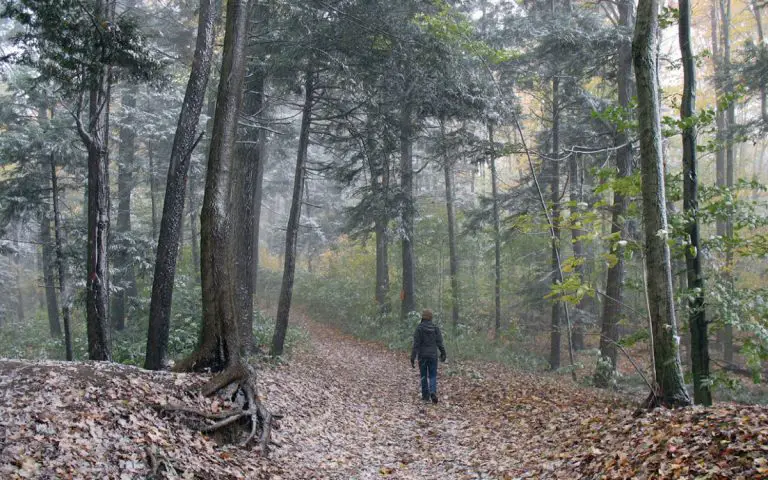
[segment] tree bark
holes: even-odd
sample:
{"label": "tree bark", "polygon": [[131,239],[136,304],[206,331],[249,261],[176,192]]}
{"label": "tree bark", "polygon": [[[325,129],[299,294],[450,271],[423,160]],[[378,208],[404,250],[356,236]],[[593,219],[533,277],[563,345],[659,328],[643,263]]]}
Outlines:
{"label": "tree bark", "polygon": [[51,220],[48,212],[44,212],[41,218],[40,227],[40,241],[42,249],[42,266],[45,291],[45,295],[49,326],[49,330],[51,338],[59,338],[62,334],[61,324],[59,320],[58,305],[58,301],[55,286],[54,259],[54,245],[51,236]]}
{"label": "tree bark", "polygon": [[[458,267],[459,263],[458,258],[458,252],[456,240],[456,222],[453,179],[453,161],[448,159],[447,156],[443,160],[443,165],[445,184],[445,195],[448,229],[449,261],[451,285],[452,323],[454,331],[457,331],[460,319],[459,312],[459,290]],[[441,120],[440,124],[442,140],[445,139],[444,124]]]}
{"label": "tree bark", "polygon": [[[256,218],[254,211],[256,204],[256,187],[258,180],[261,147],[259,143],[262,129],[241,126],[243,142],[238,143],[236,147],[233,168],[236,173],[232,179],[232,187],[230,195],[230,210],[234,216],[234,225],[235,299],[235,312],[238,319],[242,353],[247,355],[253,350],[254,278],[254,234]],[[253,119],[257,117],[263,108],[265,77],[263,71],[250,72],[246,84],[242,114],[244,118]]]}
{"label": "tree bark", "polygon": [[[560,174],[559,156],[560,146],[559,77],[555,75],[552,80],[552,116],[553,120],[552,131],[552,157],[550,187],[552,210],[553,233],[552,240],[552,264],[553,286],[562,283],[558,258],[558,246],[560,242]],[[560,369],[561,359],[560,351],[561,341],[561,302],[555,299],[552,304],[551,321],[550,368],[554,370]]]}
{"label": "tree bark", "polygon": [[[726,79],[725,86],[725,94],[732,94],[734,90],[731,69],[731,52],[730,25],[732,6],[731,0],[720,0],[722,22],[723,56],[723,73]],[[726,150],[725,167],[725,185],[731,189],[734,184],[734,173],[735,163],[733,134],[735,126],[735,102],[732,98],[728,104],[725,114],[725,146]],[[733,363],[733,325],[729,318],[724,325],[723,334],[723,360],[728,363]],[[734,282],[733,275],[734,257],[732,249],[729,245],[726,250],[725,276],[731,295],[734,291]],[[730,215],[725,223],[725,238],[733,239],[733,223]]]}
{"label": "tree bark", "polygon": [[400,112],[400,153],[402,209],[402,280],[401,303],[401,318],[405,319],[410,312],[416,311],[415,286],[414,228],[414,216],[415,208],[413,196],[413,119],[412,106],[407,99]]}
{"label": "tree bark", "polygon": [[691,363],[694,385],[694,403],[709,406],[713,402],[709,384],[709,361],[707,323],[704,304],[704,283],[700,253],[697,191],[698,189],[696,139],[697,132],[694,124],[689,122],[694,119],[696,90],[695,61],[691,43],[691,9],[690,0],[681,0],[679,6],[679,38],[684,74],[684,87],[681,108],[681,119],[686,126],[683,130],[683,165],[684,211],[688,221],[686,227],[689,243],[686,249],[687,281],[690,290],[689,311],[689,322],[691,337]]}
{"label": "tree bark", "polygon": [[[751,0],[751,9],[755,18],[757,30],[757,44],[761,52],[765,52],[766,47],[765,42],[761,14],[761,6],[757,0]],[[768,124],[767,88],[765,74],[759,80],[760,84],[759,88],[760,92],[760,106],[761,118],[764,123]]]}
{"label": "tree bark", "polygon": [[154,160],[154,149],[151,141],[147,141],[148,167],[148,181],[150,189],[151,220],[152,240],[159,242],[158,233],[157,206],[156,197],[157,186],[156,188],[156,178]]}
{"label": "tree bark", "polygon": [[305,95],[294,179],[293,195],[286,232],[284,263],[283,273],[280,296],[277,310],[276,325],[271,348],[271,356],[278,356],[283,354],[292,298],[297,250],[298,231],[300,224],[301,210],[306,174],[306,164],[312,113],[312,106],[314,102],[315,73],[309,70],[305,74]]}
{"label": "tree bark", "polygon": [[59,196],[58,179],[56,169],[55,155],[51,152],[50,157],[50,176],[52,192],[53,213],[55,241],[55,254],[59,285],[59,299],[61,303],[64,332],[65,357],[67,361],[73,361],[73,354],[71,334],[71,324],[70,320],[71,302],[69,296],[69,292],[66,273],[66,265],[63,250],[63,234],[59,202]]}
{"label": "tree bark", "polygon": [[654,361],[657,386],[656,401],[664,406],[683,406],[691,404],[684,384],[680,359],[674,305],[670,253],[667,243],[668,229],[666,214],[666,199],[665,195],[657,69],[658,11],[658,0],[639,0],[632,50],[638,94],[638,119],[640,143],[642,180],[642,203],[644,215],[645,239],[645,260],[647,268],[649,305],[652,332]]}
{"label": "tree bark", "polygon": [[259,158],[256,182],[254,189],[253,222],[253,235],[252,244],[253,248],[252,287],[254,294],[257,290],[258,274],[260,255],[259,247],[260,241],[260,225],[263,195],[263,181],[268,152],[267,145],[268,138],[266,129],[259,130],[259,151],[258,156]]}
{"label": "tree bark", "polygon": [[[371,178],[371,185],[376,202],[383,202],[383,207],[378,208],[374,219],[374,226],[376,246],[376,275],[375,296],[380,313],[387,313],[392,310],[389,298],[389,254],[388,250],[389,242],[388,226],[390,219],[388,200],[390,184],[390,167],[387,153],[377,151],[374,138],[370,135],[366,141],[366,156]],[[371,126],[365,130],[370,131]]]}
{"label": "tree bark", "polygon": [[[583,202],[582,188],[583,189],[579,166],[579,155],[575,153],[569,157],[569,175],[570,179],[569,198],[571,205],[571,214],[573,220],[579,217],[579,205]],[[582,239],[584,232],[581,227],[572,220],[570,232],[572,239],[572,246],[574,257],[578,260],[576,270],[581,282],[584,284],[588,283],[585,251]],[[584,350],[584,319],[587,315],[588,303],[588,296],[584,296],[576,306],[577,313],[574,317],[574,326],[572,340],[574,350]]]}
{"label": "tree bark", "polygon": [[494,239],[494,325],[494,335],[497,339],[501,329],[501,239],[500,216],[498,194],[498,177],[496,165],[496,156],[493,131],[493,127],[489,122],[488,127],[489,151],[490,155],[489,162],[491,173],[492,203],[492,208]]}
{"label": "tree bark", "polygon": [[231,0],[227,5],[227,10],[222,67],[207,169],[206,184],[201,215],[201,260],[203,323],[198,346],[194,352],[177,366],[176,370],[195,370],[210,368],[214,371],[226,370],[221,377],[221,381],[243,369],[237,320],[234,309],[234,284],[232,251],[231,224],[228,212],[232,167],[246,61],[245,48],[249,15],[247,0]]}
{"label": "tree bark", "polygon": [[[87,131],[80,124],[79,131],[88,152],[88,210],[87,270],[86,291],[87,330],[89,359],[94,360],[107,361],[111,360],[108,301],[108,237],[110,217],[110,206],[108,169],[109,165],[108,144],[109,137],[110,67],[103,65],[95,73],[89,95],[89,111]],[[95,16],[101,22],[111,22],[112,16],[108,0],[99,0],[96,5]]]}
{"label": "tree bark", "polygon": [[[610,362],[607,371],[597,371],[594,380],[596,387],[607,388],[616,370],[618,358],[616,344],[619,338],[617,326],[623,311],[623,295],[625,276],[625,243],[629,235],[626,214],[630,200],[621,192],[614,191],[612,212],[611,235],[618,235],[618,241],[611,248],[616,258],[615,263],[608,268],[606,286],[606,297],[603,304],[600,344],[600,356]],[[628,109],[633,95],[632,62],[632,45],[630,40],[620,43],[618,59],[618,103],[623,108]],[[616,154],[618,178],[626,178],[632,175],[633,153],[631,142],[626,131],[622,130],[617,132],[615,143],[618,147]],[[630,30],[634,24],[634,2],[630,0],[622,0],[619,4],[620,25]]]}
{"label": "tree bark", "polygon": [[[123,237],[131,234],[131,198],[133,186],[133,174],[135,155],[135,134],[132,124],[135,120],[131,112],[126,117],[126,125],[120,128],[120,159],[118,166],[118,206],[116,231]],[[112,326],[117,330],[122,330],[125,326],[126,311],[129,299],[134,298],[138,295],[137,290],[135,272],[124,241],[118,245],[115,255],[115,262],[118,267],[114,280],[119,290],[111,298],[111,314]],[[130,110],[136,107],[136,98],[137,90],[136,86],[131,86],[124,93],[122,97],[122,104],[124,108]]]}
{"label": "tree bark", "polygon": [[[150,308],[150,314],[145,364],[145,368],[155,370],[165,368],[168,360],[167,355],[171,310],[180,232],[181,232],[188,173],[191,156],[197,142],[196,132],[210,74],[215,34],[215,0],[201,0],[196,45],[192,66],[171,152],[160,231],[157,248]],[[192,214],[191,231],[194,257],[196,250],[194,216]]]}

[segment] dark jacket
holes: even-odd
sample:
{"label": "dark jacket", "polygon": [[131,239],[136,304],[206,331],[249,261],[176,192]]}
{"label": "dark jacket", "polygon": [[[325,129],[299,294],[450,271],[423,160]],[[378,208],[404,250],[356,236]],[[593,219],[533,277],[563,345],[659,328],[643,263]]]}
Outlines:
{"label": "dark jacket", "polygon": [[414,362],[416,358],[428,358],[437,359],[439,350],[441,360],[445,360],[446,354],[440,329],[430,320],[423,320],[417,327],[414,334],[412,351],[411,356],[411,362]]}

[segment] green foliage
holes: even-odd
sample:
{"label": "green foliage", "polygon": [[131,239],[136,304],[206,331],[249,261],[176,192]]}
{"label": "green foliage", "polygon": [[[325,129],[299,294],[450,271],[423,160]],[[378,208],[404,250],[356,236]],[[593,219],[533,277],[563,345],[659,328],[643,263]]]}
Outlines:
{"label": "green foliage", "polygon": [[96,2],[81,2],[77,0],[10,0],[5,2],[1,17],[16,20],[23,28],[11,39],[19,50],[10,56],[16,62],[35,67],[40,73],[43,80],[53,79],[68,91],[74,93],[93,87],[100,67],[107,66],[118,67],[114,73],[145,81],[159,77],[164,64],[153,55],[140,29],[138,20],[128,15],[122,15],[112,20],[103,12],[97,11]]}
{"label": "green foliage", "polygon": [[641,342],[646,341],[650,339],[650,334],[648,328],[644,328],[638,330],[631,334],[623,337],[619,340],[618,344],[624,347],[631,347]]}
{"label": "green foliage", "polygon": [[679,17],[680,13],[678,8],[664,6],[661,10],[659,17],[659,27],[662,29],[675,25],[679,22]]}
{"label": "green foliage", "polygon": [[[546,298],[569,303],[573,305],[577,305],[581,303],[585,296],[594,297],[595,293],[594,288],[590,285],[583,283],[579,275],[569,275],[564,278],[563,282],[559,282],[552,285],[551,290],[545,297]],[[572,262],[569,258],[564,266],[564,272],[570,272]],[[565,265],[569,266],[567,271]]]}
{"label": "green foliage", "polygon": [[623,133],[636,131],[637,127],[637,121],[634,114],[637,108],[637,100],[634,96],[627,107],[623,107],[617,104],[610,104],[602,110],[591,110],[591,117],[600,120],[610,124],[616,126],[618,132]]}
{"label": "green foliage", "polygon": [[433,5],[437,8],[437,12],[433,14],[419,13],[415,16],[414,21],[418,26],[441,42],[456,45],[470,55],[486,60],[493,64],[500,64],[519,57],[518,53],[509,49],[497,49],[493,48],[483,41],[478,39],[474,24],[463,14],[454,10],[445,0],[432,0]]}

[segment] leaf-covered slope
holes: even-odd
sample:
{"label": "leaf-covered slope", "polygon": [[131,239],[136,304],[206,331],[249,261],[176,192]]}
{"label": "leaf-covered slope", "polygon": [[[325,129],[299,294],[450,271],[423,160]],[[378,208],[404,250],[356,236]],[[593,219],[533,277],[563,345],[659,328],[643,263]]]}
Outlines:
{"label": "leaf-covered slope", "polygon": [[633,478],[768,478],[768,409],[727,404],[710,409],[661,410],[637,413],[627,401],[611,394],[574,385],[570,378],[514,372],[498,365],[450,362],[440,366],[439,405],[420,403],[417,370],[411,370],[405,355],[374,344],[361,342],[323,326],[307,323],[311,340],[287,365],[260,370],[258,382],[263,399],[272,411],[286,415],[272,437],[280,444],[266,461],[253,450],[218,445],[190,428],[173,415],[158,413],[150,404],[179,403],[208,412],[226,408],[226,402],[183,393],[198,388],[205,376],[150,372],[117,365],[0,361],[0,478],[59,478],[146,478],[152,462],[167,462],[180,477],[207,478],[342,479]]}
{"label": "leaf-covered slope", "polygon": [[168,415],[159,413],[152,405],[182,404],[210,411],[219,402],[194,395],[185,395],[185,390],[198,386],[205,380],[203,376],[144,371],[133,367],[103,363],[26,362],[0,360],[0,444],[0,478],[103,478],[136,479],[149,477],[153,462],[164,475],[174,469],[179,478],[269,478],[268,473],[280,470],[273,464],[235,446],[220,446]]}

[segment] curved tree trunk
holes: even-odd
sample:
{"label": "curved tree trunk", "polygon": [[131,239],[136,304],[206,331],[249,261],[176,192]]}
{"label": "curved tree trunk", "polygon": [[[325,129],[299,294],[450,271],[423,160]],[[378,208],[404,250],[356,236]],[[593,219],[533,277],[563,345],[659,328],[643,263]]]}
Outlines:
{"label": "curved tree trunk", "polygon": [[246,59],[245,46],[247,40],[248,0],[231,0],[227,5],[226,26],[220,82],[207,168],[206,184],[201,215],[201,259],[203,323],[198,346],[192,354],[179,363],[176,370],[196,370],[208,368],[214,371],[227,370],[213,380],[204,389],[204,393],[211,393],[242,376],[244,369],[240,353],[238,326],[234,308],[234,283],[232,251],[231,225],[228,211],[233,159]]}
{"label": "curved tree trunk", "polygon": [[[684,211],[688,220],[686,227],[689,243],[686,249],[687,278],[691,296],[689,302],[689,324],[691,335],[691,362],[694,386],[694,400],[696,404],[711,405],[712,397],[709,385],[709,357],[707,324],[704,305],[704,283],[700,253],[697,191],[698,189],[696,139],[696,126],[691,122],[683,131],[683,165]],[[681,119],[684,124],[695,115],[696,79],[695,74],[695,62],[691,42],[691,6],[689,0],[680,0],[679,37],[684,73],[684,87],[681,108]]]}
{"label": "curved tree trunk", "polygon": [[[172,299],[179,240],[184,212],[185,196],[190,159],[196,143],[196,132],[202,107],[205,100],[205,93],[210,73],[215,33],[215,0],[201,0],[195,53],[171,153],[163,211],[157,248],[150,308],[150,313],[145,368],[155,370],[161,369],[166,366]],[[194,221],[192,221],[193,251],[196,245]]]}
{"label": "curved tree trunk", "polygon": [[301,207],[303,196],[306,172],[306,166],[312,111],[312,106],[314,102],[314,72],[308,70],[305,74],[305,94],[294,181],[293,195],[286,232],[286,236],[283,275],[277,313],[275,331],[273,337],[271,349],[271,355],[275,356],[282,355],[288,326],[294,280],[297,250],[298,231],[300,225]]}
{"label": "curved tree trunk", "polygon": [[666,214],[666,200],[665,196],[657,70],[658,0],[640,0],[639,4],[632,50],[638,93],[638,119],[640,138],[642,181],[642,203],[644,215],[645,239],[645,260],[647,268],[649,304],[653,341],[654,363],[657,383],[656,402],[669,406],[683,406],[691,403],[684,384],[678,346],[671,271],[670,252],[667,243],[668,228]]}

